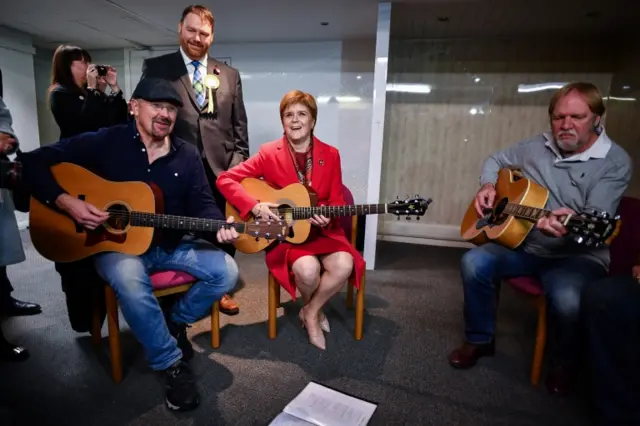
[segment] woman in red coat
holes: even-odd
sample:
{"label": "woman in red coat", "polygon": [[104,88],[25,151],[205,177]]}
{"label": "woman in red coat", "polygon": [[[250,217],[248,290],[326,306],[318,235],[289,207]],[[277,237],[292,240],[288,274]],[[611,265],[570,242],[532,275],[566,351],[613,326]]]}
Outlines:
{"label": "woman in red coat", "polygon": [[[276,206],[269,203],[259,203],[244,190],[240,183],[244,178],[263,178],[265,182],[278,189],[294,183],[303,183],[312,187],[317,194],[319,205],[345,205],[343,190],[340,156],[337,149],[320,141],[312,135],[317,116],[317,104],[312,95],[296,90],[285,94],[280,105],[280,115],[285,134],[282,138],[262,145],[257,153],[246,161],[220,174],[217,180],[217,187],[223,195],[240,213],[245,220],[251,216],[276,217],[268,208]],[[364,269],[364,260],[346,238],[338,220],[316,215],[309,220],[313,226],[308,240],[302,244],[279,243],[266,253],[266,262],[269,270],[281,286],[296,299],[296,287],[300,292],[304,305],[300,312],[300,319],[309,336],[310,343],[322,349],[326,347],[323,331],[330,332],[329,323],[321,308],[345,284],[352,273],[356,274],[356,287],[359,287]]]}

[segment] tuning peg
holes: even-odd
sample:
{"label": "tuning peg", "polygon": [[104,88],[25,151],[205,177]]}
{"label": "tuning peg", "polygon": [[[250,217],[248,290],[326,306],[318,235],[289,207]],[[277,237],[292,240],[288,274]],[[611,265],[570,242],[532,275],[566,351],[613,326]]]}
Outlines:
{"label": "tuning peg", "polygon": [[419,221],[420,220],[420,216],[416,216],[416,220]]}
{"label": "tuning peg", "polygon": [[411,220],[410,216],[406,216],[406,220],[409,221]]}

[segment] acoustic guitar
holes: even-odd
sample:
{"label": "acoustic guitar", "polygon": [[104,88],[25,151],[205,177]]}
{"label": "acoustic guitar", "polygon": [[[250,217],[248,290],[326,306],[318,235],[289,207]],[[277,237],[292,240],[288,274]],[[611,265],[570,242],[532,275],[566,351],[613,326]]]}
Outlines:
{"label": "acoustic guitar", "polygon": [[156,229],[202,232],[215,232],[224,227],[232,226],[242,235],[249,235],[269,241],[284,239],[287,230],[285,222],[256,220],[249,223],[237,223],[229,224],[224,221],[162,214],[163,206],[163,194],[156,185],[142,182],[114,182],[108,181],[79,166],[68,163],[61,163],[50,168],[58,184],[71,195],[85,201],[110,214],[104,224],[94,230],[89,230],[76,223],[72,218],[55,207],[44,204],[32,197],[30,203],[30,236],[36,250],[44,257],[55,262],[73,262],[101,252],[113,251],[133,255],[140,255],[147,251],[159,235]]}
{"label": "acoustic guitar", "polygon": [[[255,199],[259,202],[269,202],[277,205],[271,211],[288,225],[285,241],[295,244],[302,244],[308,239],[312,226],[308,219],[315,215],[321,215],[331,218],[345,216],[353,216],[375,214],[395,214],[398,218],[403,215],[409,220],[411,216],[415,216],[417,220],[425,214],[432,199],[426,200],[418,197],[404,200],[397,200],[388,204],[371,204],[328,206],[317,206],[317,194],[308,186],[298,183],[291,184],[281,189],[275,189],[261,179],[245,178],[241,183],[242,187]],[[237,250],[246,254],[255,253],[263,250],[275,242],[242,234],[234,243]],[[227,201],[226,206],[226,216],[232,216],[237,220],[242,220],[240,214],[234,206]]]}
{"label": "acoustic guitar", "polygon": [[[515,249],[523,242],[536,222],[541,218],[550,215],[551,211],[544,208],[549,196],[548,190],[531,180],[524,177],[520,171],[504,168],[499,171],[495,187],[496,195],[493,208],[488,210],[483,217],[479,218],[472,200],[461,223],[461,235],[463,239],[476,245],[480,245],[490,242],[498,243],[508,248]],[[577,243],[592,248],[596,248],[602,245],[608,245],[617,235],[622,224],[619,216],[612,217],[606,212],[584,211],[574,215],[568,215],[562,221],[572,239]]]}

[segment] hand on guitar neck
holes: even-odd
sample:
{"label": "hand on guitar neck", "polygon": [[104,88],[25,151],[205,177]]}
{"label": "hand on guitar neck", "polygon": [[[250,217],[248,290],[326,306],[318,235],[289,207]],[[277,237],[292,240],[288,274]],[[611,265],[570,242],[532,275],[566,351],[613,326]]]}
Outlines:
{"label": "hand on guitar neck", "polygon": [[[252,210],[252,214],[256,217],[267,218],[271,218],[277,220],[281,220],[273,211],[278,209],[278,205],[273,203],[262,202],[255,205]],[[309,218],[309,222],[313,225],[320,227],[325,227],[329,225],[331,221],[331,219],[321,215],[314,214],[313,216]]]}
{"label": "hand on guitar neck", "polygon": [[[93,205],[77,198],[72,197],[68,194],[61,194],[56,200],[56,206],[70,216],[80,225],[87,229],[94,230],[105,222],[111,215],[107,212],[99,209]],[[235,228],[231,227],[227,228],[222,227],[217,233],[217,240],[221,243],[230,243],[238,239],[239,235]],[[230,216],[226,221],[230,224],[234,222],[234,218]]]}
{"label": "hand on guitar neck", "polygon": [[567,234],[568,232],[565,226],[561,222],[561,218],[563,221],[567,217],[576,215],[576,213],[571,209],[563,207],[551,212],[551,215],[540,218],[535,225],[544,233],[550,236],[561,237]]}

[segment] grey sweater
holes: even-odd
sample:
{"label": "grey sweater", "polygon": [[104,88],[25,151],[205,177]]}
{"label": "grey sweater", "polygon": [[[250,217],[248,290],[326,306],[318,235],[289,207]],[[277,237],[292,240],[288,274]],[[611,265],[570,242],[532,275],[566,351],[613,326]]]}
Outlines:
{"label": "grey sweater", "polygon": [[[602,126],[600,136],[591,148],[580,154],[564,158],[560,153],[550,133],[543,133],[490,156],[484,163],[479,184],[495,183],[499,169],[506,167],[519,168],[525,176],[549,190],[549,198],[545,208],[552,210],[566,206],[579,213],[588,208],[615,214],[621,198],[631,180],[632,170],[632,160],[624,149],[609,139]],[[587,256],[608,269],[609,263],[609,248],[589,249],[574,244],[567,238],[549,237],[534,227],[524,243],[524,251],[543,257]]]}

